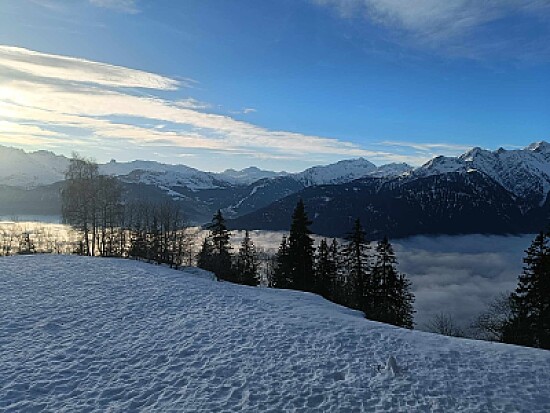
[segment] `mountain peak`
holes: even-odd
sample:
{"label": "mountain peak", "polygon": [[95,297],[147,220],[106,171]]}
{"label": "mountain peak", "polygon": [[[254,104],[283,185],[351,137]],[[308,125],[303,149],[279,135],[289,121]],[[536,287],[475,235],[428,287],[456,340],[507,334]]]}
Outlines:
{"label": "mountain peak", "polygon": [[459,157],[459,159],[460,159],[467,162],[472,161],[478,158],[488,157],[494,154],[490,151],[479,147],[474,147]]}
{"label": "mountain peak", "polygon": [[536,142],[532,143],[526,147],[526,149],[531,151],[543,153],[550,153],[550,143],[547,142],[543,140]]}

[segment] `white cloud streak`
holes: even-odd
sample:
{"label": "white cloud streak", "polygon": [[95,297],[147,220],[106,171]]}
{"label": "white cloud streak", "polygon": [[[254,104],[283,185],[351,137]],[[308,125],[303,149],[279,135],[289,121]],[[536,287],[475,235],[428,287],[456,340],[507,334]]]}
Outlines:
{"label": "white cloud streak", "polygon": [[[274,131],[218,114],[204,112],[208,105],[191,98],[171,101],[152,96],[145,96],[127,88],[162,90],[176,90],[182,84],[172,79],[151,73],[76,58],[45,54],[19,48],[0,46],[0,119],[14,124],[32,124],[40,126],[44,131],[54,127],[58,130],[77,129],[77,135],[103,139],[107,141],[126,140],[142,145],[159,145],[198,149],[276,159],[303,159],[304,155],[329,158],[366,156],[375,159],[404,160],[388,152],[367,150],[355,144],[341,140],[284,131]],[[17,135],[3,130],[2,135],[3,142],[11,138],[17,143]],[[56,136],[71,140],[69,132],[59,132]],[[45,138],[44,133],[36,133],[37,138]]]}
{"label": "white cloud streak", "polygon": [[[509,48],[513,48],[514,52],[531,54],[530,47],[539,42],[527,39],[512,32],[507,32],[500,36],[476,36],[483,29],[494,34],[488,27],[491,23],[510,16],[538,19],[547,19],[550,15],[550,3],[545,0],[488,0],[484,1],[472,0],[455,0],[451,1],[431,0],[312,0],[314,4],[335,8],[342,17],[362,16],[372,23],[387,27],[395,31],[399,37],[412,41],[416,44],[440,50],[446,53],[479,58],[481,54],[503,53]],[[524,50],[517,50],[522,46]],[[538,47],[539,52],[543,51]]]}
{"label": "white cloud streak", "polygon": [[127,13],[134,14],[139,12],[137,5],[135,0],[89,0],[91,4],[96,6],[115,10]]}
{"label": "white cloud streak", "polygon": [[[119,88],[137,88],[161,90],[176,90],[192,81],[180,81],[148,72],[71,57],[41,53],[22,48],[0,45],[0,70],[13,70],[29,76],[46,78],[65,82],[79,82]],[[41,80],[35,79],[37,83]]]}
{"label": "white cloud streak", "polygon": [[410,148],[420,151],[432,151],[436,150],[441,151],[462,153],[467,150],[471,149],[471,146],[460,145],[443,143],[419,143],[415,142],[395,141],[382,141],[379,145],[388,146]]}

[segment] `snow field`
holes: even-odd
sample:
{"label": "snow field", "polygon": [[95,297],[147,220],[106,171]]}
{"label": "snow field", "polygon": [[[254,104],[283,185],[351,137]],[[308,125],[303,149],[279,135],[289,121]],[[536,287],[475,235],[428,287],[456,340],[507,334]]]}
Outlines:
{"label": "snow field", "polygon": [[[22,256],[0,258],[0,412],[64,411],[131,412],[137,411],[202,412],[262,411],[319,412],[401,411],[406,412],[550,412],[550,352],[505,345],[444,337],[432,334],[405,330],[365,320],[360,313],[330,303],[312,294],[233,285],[214,281],[202,271],[184,272],[133,261],[65,256]],[[391,355],[397,359],[398,372],[382,368]]]}

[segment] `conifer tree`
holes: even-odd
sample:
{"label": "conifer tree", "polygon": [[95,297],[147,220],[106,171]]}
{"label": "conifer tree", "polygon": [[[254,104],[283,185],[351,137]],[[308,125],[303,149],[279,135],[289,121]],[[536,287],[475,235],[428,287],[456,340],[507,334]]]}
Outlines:
{"label": "conifer tree", "polygon": [[230,235],[226,225],[225,220],[220,210],[214,215],[212,222],[208,227],[210,232],[208,238],[208,242],[203,243],[203,247],[211,248],[210,255],[205,255],[204,259],[210,258],[210,264],[203,262],[206,267],[200,267],[203,268],[208,269],[216,274],[221,279],[229,281],[233,281],[234,276],[232,262],[230,239]]}
{"label": "conifer tree", "polygon": [[290,272],[291,288],[304,291],[313,291],[315,286],[313,259],[314,252],[313,241],[309,227],[312,223],[308,218],[303,201],[301,198],[298,202],[293,214],[288,242],[289,246],[288,251],[288,257],[290,268]]}
{"label": "conifer tree", "polygon": [[344,260],[340,246],[336,238],[334,238],[329,247],[330,259],[334,266],[334,276],[332,280],[331,291],[331,300],[342,305],[347,305],[346,297],[346,273],[344,264]]}
{"label": "conifer tree", "polygon": [[365,312],[367,318],[407,328],[413,328],[413,315],[414,311],[412,305],[414,298],[410,290],[410,283],[404,275],[399,273],[396,268],[397,260],[392,245],[386,237],[378,243],[376,250],[376,259],[371,273],[368,305]]}
{"label": "conifer tree", "polygon": [[206,237],[203,241],[200,251],[197,256],[197,265],[198,267],[208,271],[214,272],[214,248],[210,237]]}
{"label": "conifer tree", "polygon": [[368,254],[369,245],[366,240],[366,236],[359,219],[355,220],[352,232],[347,237],[347,243],[342,251],[345,262],[346,269],[347,305],[353,308],[367,312],[372,288],[369,282],[369,276],[370,270]]}
{"label": "conifer tree", "polygon": [[327,299],[332,300],[334,299],[334,290],[336,275],[336,263],[330,247],[329,246],[326,239],[322,239],[317,250],[316,259],[316,285],[315,292]]}
{"label": "conifer tree", "polygon": [[249,231],[247,230],[241,245],[237,259],[237,264],[236,273],[237,281],[241,284],[256,286],[259,285],[258,266],[258,260],[254,244],[249,235]]}
{"label": "conifer tree", "polygon": [[521,275],[515,292],[511,294],[512,317],[504,329],[503,340],[507,342],[550,349],[550,251],[548,235],[542,232],[536,236],[531,245],[526,251],[524,262],[525,266]]}
{"label": "conifer tree", "polygon": [[289,250],[288,241],[286,235],[284,235],[281,243],[275,258],[275,266],[272,279],[272,287],[277,288],[291,288],[291,271],[289,257]]}

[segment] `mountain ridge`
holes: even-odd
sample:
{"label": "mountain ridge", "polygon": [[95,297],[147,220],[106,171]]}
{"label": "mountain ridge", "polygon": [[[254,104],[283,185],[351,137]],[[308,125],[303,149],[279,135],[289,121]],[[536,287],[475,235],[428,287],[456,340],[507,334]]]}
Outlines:
{"label": "mountain ridge", "polygon": [[[438,156],[416,169],[404,164],[375,165],[363,158],[341,161],[334,164],[309,168],[299,173],[272,173],[253,167],[238,171],[230,171],[227,178],[219,173],[204,172],[184,165],[164,165],[154,161],[112,162],[99,166],[102,172],[118,175],[124,186],[128,200],[174,200],[187,215],[189,224],[202,224],[209,221],[215,211],[222,209],[232,228],[288,230],[291,212],[299,197],[304,200],[313,221],[313,230],[321,235],[344,236],[357,216],[364,222],[371,237],[389,236],[393,237],[420,234],[459,234],[475,232],[500,234],[538,231],[550,222],[550,144],[541,140],[521,149],[508,150],[501,148],[494,151],[474,148],[457,157]],[[0,215],[20,214],[31,205],[39,205],[40,199],[48,199],[48,212],[59,202],[59,184],[43,187],[14,189],[0,180]],[[50,160],[68,160],[48,152],[41,152],[26,163],[34,167]],[[257,181],[252,177],[265,175]]]}

